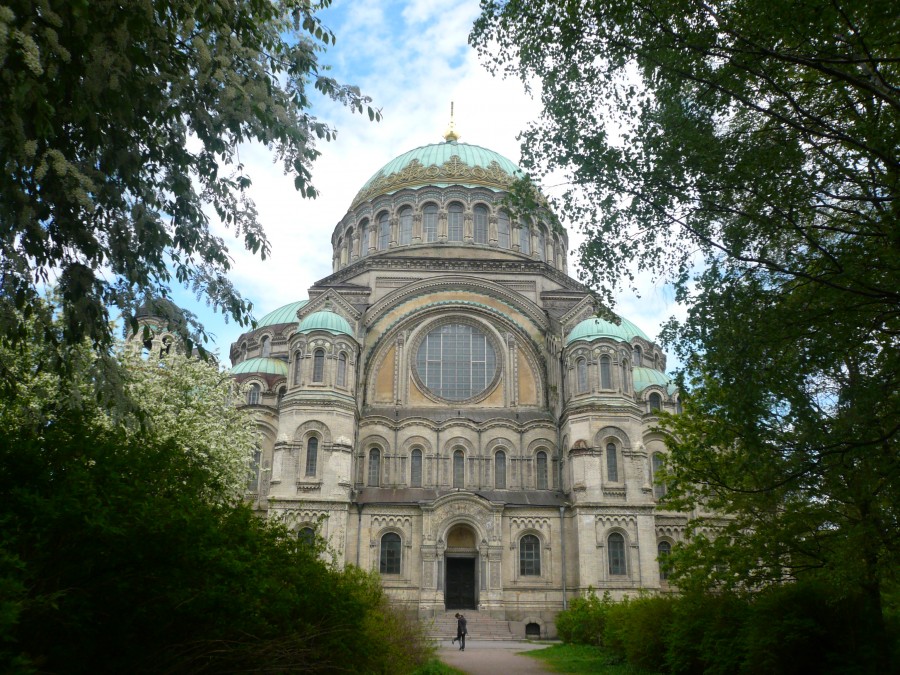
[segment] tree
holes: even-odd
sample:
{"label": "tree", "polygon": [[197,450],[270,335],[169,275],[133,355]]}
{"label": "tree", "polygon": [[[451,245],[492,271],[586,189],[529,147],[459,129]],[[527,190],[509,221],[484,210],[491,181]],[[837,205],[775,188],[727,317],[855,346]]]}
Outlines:
{"label": "tree", "polygon": [[900,494],[900,350],[900,40],[900,16],[891,2],[674,1],[485,2],[470,39],[495,68],[540,81],[543,116],[524,132],[524,164],[536,171],[562,169],[573,183],[560,206],[567,219],[583,224],[588,238],[580,253],[586,277],[611,302],[625,260],[675,285],[677,297],[691,306],[686,322],[669,324],[664,336],[684,362],[685,415],[667,421],[671,436],[670,491],[672,506],[706,505],[733,518],[725,530],[713,529],[681,553],[679,584],[742,584],[747,588],[806,575],[824,576],[839,594],[862,593],[870,600],[873,641],[883,636],[881,596],[897,583]]}
{"label": "tree", "polygon": [[[309,113],[314,90],[374,119],[381,118],[357,88],[340,84],[326,75],[318,54],[336,39],[314,13],[331,0],[313,4],[306,0],[153,0],[123,3],[106,0],[10,0],[0,7],[0,160],[3,166],[0,187],[0,334],[14,339],[26,330],[21,322],[46,284],[58,285],[66,341],[76,345],[84,336],[103,347],[110,345],[109,307],[118,306],[129,319],[145,296],[166,298],[172,281],[189,286],[214,307],[246,326],[252,308],[227,280],[231,261],[225,243],[209,230],[212,214],[235,232],[249,249],[265,258],[270,249],[247,191],[252,182],[238,156],[239,145],[246,141],[263,142],[295,177],[295,187],[307,198],[317,195],[310,182],[310,166],[318,154],[316,139],[332,139],[335,130]],[[190,313],[182,337],[195,340],[207,337]]]}

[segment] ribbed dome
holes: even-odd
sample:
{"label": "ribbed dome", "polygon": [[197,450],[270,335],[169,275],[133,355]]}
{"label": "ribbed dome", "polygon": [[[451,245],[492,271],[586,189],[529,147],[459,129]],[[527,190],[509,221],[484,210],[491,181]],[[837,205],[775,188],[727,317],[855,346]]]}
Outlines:
{"label": "ribbed dome", "polygon": [[353,333],[349,323],[341,316],[331,311],[323,310],[325,311],[314,312],[303,319],[299,327],[299,332],[304,333],[316,330],[323,330],[337,334],[345,334],[352,337]]}
{"label": "ribbed dome", "polygon": [[244,360],[232,368],[231,375],[250,374],[263,374],[278,375],[287,377],[288,373],[288,363],[279,359],[260,357],[256,357]]}
{"label": "ribbed dome", "polygon": [[621,323],[616,325],[604,319],[594,317],[583,321],[576,325],[566,338],[567,345],[577,340],[584,340],[589,341],[601,338],[611,338],[618,341],[629,342],[635,336],[641,337],[649,342],[650,338],[639,328],[627,319],[621,318]]}
{"label": "ribbed dome", "polygon": [[409,151],[390,161],[371,177],[354,198],[351,209],[360,203],[382,194],[389,194],[404,188],[413,188],[427,185],[441,187],[452,185],[461,185],[469,187],[481,186],[496,190],[506,190],[513,179],[524,176],[524,172],[513,162],[494,151],[478,146],[450,141],[423,146]]}
{"label": "ribbed dome", "polygon": [[283,306],[267,314],[260,319],[256,328],[286,323],[293,323],[297,321],[296,313],[301,308],[308,303],[308,300],[301,300]]}
{"label": "ribbed dome", "polygon": [[632,369],[633,384],[635,392],[640,392],[650,386],[657,385],[666,389],[667,393],[671,395],[675,390],[675,386],[667,375],[655,369],[643,367],[636,367]]}

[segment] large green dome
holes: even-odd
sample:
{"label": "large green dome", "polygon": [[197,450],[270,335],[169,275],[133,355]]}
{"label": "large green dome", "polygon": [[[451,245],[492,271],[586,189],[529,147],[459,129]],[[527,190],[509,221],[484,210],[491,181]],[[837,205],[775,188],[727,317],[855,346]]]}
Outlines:
{"label": "large green dome", "polygon": [[305,317],[300,324],[298,331],[302,333],[310,332],[314,330],[322,330],[337,334],[345,334],[352,337],[353,333],[349,323],[342,316],[330,311],[325,310],[323,311],[315,312]]}
{"label": "large green dome", "polygon": [[650,338],[639,328],[627,319],[621,318],[619,326],[604,319],[595,317],[583,321],[576,325],[567,337],[566,344],[579,340],[591,341],[595,339],[608,338],[624,342],[630,342],[633,337],[637,336],[651,342]]}
{"label": "large green dome", "polygon": [[254,357],[241,362],[231,369],[231,375],[250,374],[267,374],[272,375],[287,376],[289,367],[287,363],[280,359],[261,357]]}
{"label": "large green dome", "polygon": [[498,191],[507,189],[514,179],[524,176],[524,172],[512,161],[493,151],[479,146],[449,141],[419,147],[402,154],[386,164],[369,179],[353,200],[351,209],[361,203],[382,194],[389,194],[404,188],[414,188],[427,185],[441,187],[452,185],[462,185],[468,187],[482,186]]}
{"label": "large green dome", "polygon": [[664,388],[670,396],[675,391],[676,387],[670,378],[664,373],[654,369],[645,367],[634,367],[632,373],[634,390],[638,392],[642,391],[650,386],[656,385]]}
{"label": "large green dome", "polygon": [[297,311],[307,304],[308,300],[302,300],[287,304],[272,311],[261,318],[257,324],[257,328],[286,323],[295,323],[297,320]]}

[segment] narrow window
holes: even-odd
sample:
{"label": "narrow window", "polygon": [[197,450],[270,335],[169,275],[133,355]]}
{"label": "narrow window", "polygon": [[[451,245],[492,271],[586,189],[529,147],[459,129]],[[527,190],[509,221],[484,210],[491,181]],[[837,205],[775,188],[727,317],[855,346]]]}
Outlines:
{"label": "narrow window", "polygon": [[296,350],[294,357],[294,372],[293,385],[297,386],[300,384],[301,372],[301,352]]}
{"label": "narrow window", "polygon": [[498,244],[499,248],[510,249],[510,222],[508,214],[503,211],[499,212],[497,217],[498,237]]}
{"label": "narrow window", "polygon": [[671,544],[667,541],[660,541],[658,545],[658,554],[659,572],[660,580],[668,580],[668,570],[666,564],[666,560],[671,552]]}
{"label": "narrow window", "polygon": [[377,487],[380,485],[380,451],[376,448],[370,449],[369,458],[368,486]]}
{"label": "narrow window", "polygon": [[457,488],[461,488],[465,487],[464,472],[464,454],[462,450],[458,449],[454,452],[453,459],[453,487]]}
{"label": "narrow window", "polygon": [[401,568],[401,540],[399,535],[395,533],[386,533],[381,539],[380,566],[380,574],[400,574]]}
{"label": "narrow window", "polygon": [[538,251],[537,249],[538,258],[543,261],[546,259],[546,234],[543,225],[538,226]]}
{"label": "narrow window", "polygon": [[425,243],[437,241],[438,217],[438,210],[436,205],[429,204],[424,207],[423,214],[423,235]]}
{"label": "narrow window", "polygon": [[611,533],[608,538],[609,570],[609,575],[626,575],[625,541],[623,536],[618,533]]}
{"label": "narrow window", "polygon": [[661,396],[657,393],[650,393],[649,399],[650,411],[659,411],[661,408]]}
{"label": "narrow window", "polygon": [[628,374],[630,369],[628,363],[626,359],[623,359],[621,365],[621,383],[622,391],[627,393],[629,390]]}
{"label": "narrow window", "polygon": [[364,219],[360,224],[359,229],[360,251],[359,256],[364,257],[368,254],[369,246],[369,223],[368,219]]}
{"label": "narrow window", "polygon": [[[245,360],[247,355],[247,346],[246,342],[243,342],[240,347],[240,357],[241,361]],[[146,347],[146,342],[145,345]]]}
{"label": "narrow window", "polygon": [[588,388],[588,376],[587,363],[585,359],[582,358],[577,360],[576,364],[577,380],[577,392],[582,393],[586,392]]}
{"label": "narrow window", "polygon": [[346,387],[347,355],[343,351],[339,356],[338,360],[337,377],[337,386],[342,387]]}
{"label": "narrow window", "polygon": [[317,465],[317,461],[318,439],[315,437],[310,437],[307,444],[306,466],[305,473],[306,477],[313,477],[316,475]]}
{"label": "narrow window", "polygon": [[422,451],[418,449],[414,449],[411,454],[411,460],[410,465],[411,469],[410,482],[410,487],[422,487]]}
{"label": "narrow window", "polygon": [[601,389],[612,389],[611,378],[611,361],[609,356],[601,356],[600,361],[600,369]]}
{"label": "narrow window", "polygon": [[253,492],[257,492],[259,488],[260,466],[261,456],[261,452],[258,448],[254,450],[251,461],[248,484],[248,491]]}
{"label": "narrow window", "polygon": [[615,444],[610,443],[606,446],[607,460],[607,480],[611,482],[618,482],[617,451]]}
{"label": "narrow window", "polygon": [[264,336],[261,341],[261,346],[260,353],[261,357],[269,357],[271,354],[271,340],[269,336]]}
{"label": "narrow window", "polygon": [[474,242],[480,244],[487,244],[488,235],[488,210],[483,206],[476,206],[474,209]]}
{"label": "narrow window", "polygon": [[323,349],[316,349],[314,353],[313,376],[313,382],[324,382],[324,369],[325,353]]}
{"label": "narrow window", "polygon": [[530,226],[526,223],[521,223],[519,228],[520,252],[529,256],[531,252],[531,237]]}
{"label": "narrow window", "polygon": [[520,541],[519,551],[520,563],[520,576],[540,576],[541,572],[540,547],[540,541],[537,536],[528,534],[522,537]]}
{"label": "narrow window", "polygon": [[311,527],[306,526],[300,529],[298,533],[298,540],[302,546],[312,548],[315,544],[316,535],[315,534],[315,530]]}
{"label": "narrow window", "polygon": [[546,452],[541,451],[536,454],[536,483],[537,489],[548,489],[548,475],[547,456]]}
{"label": "narrow window", "polygon": [[346,262],[346,249],[344,246],[343,240],[339,239],[337,244],[338,256],[339,263],[342,267]]}
{"label": "narrow window", "polygon": [[282,386],[277,389],[277,405],[280,406],[286,392],[286,387]]}
{"label": "narrow window", "polygon": [[448,214],[448,241],[455,242],[459,242],[463,241],[463,226],[464,222],[463,215],[463,208],[461,204],[457,203],[453,203],[449,205]]}
{"label": "narrow window", "polygon": [[412,238],[412,227],[413,215],[412,208],[408,207],[405,207],[400,210],[399,216],[400,232],[400,245],[410,245]]}
{"label": "narrow window", "polygon": [[653,453],[652,458],[653,490],[655,499],[660,499],[666,495],[667,491],[667,486],[661,479],[661,475],[665,462],[663,455],[660,453]]}
{"label": "narrow window", "polygon": [[379,217],[378,226],[378,250],[385,250],[389,247],[390,239],[390,221],[387,212],[383,212]]}
{"label": "narrow window", "polygon": [[255,405],[259,404],[260,400],[260,396],[261,390],[260,385],[253,383],[248,390],[247,403],[251,405]]}
{"label": "narrow window", "polygon": [[635,345],[633,349],[633,359],[635,367],[642,367],[643,359],[642,349],[639,345]]}
{"label": "narrow window", "polygon": [[495,453],[495,489],[506,489],[506,453],[502,450]]}

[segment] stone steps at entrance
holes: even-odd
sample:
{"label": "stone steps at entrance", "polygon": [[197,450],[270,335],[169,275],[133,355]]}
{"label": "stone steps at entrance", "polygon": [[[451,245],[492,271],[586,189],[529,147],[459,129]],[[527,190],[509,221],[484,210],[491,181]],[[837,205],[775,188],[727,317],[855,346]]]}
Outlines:
{"label": "stone steps at entrance", "polygon": [[457,611],[467,618],[467,640],[482,640],[487,641],[498,640],[520,640],[522,637],[512,634],[508,621],[493,618],[489,616],[480,614],[476,610],[453,610],[435,614],[433,619],[425,619],[427,637],[434,640],[448,641],[456,636],[457,621],[454,615]]}

